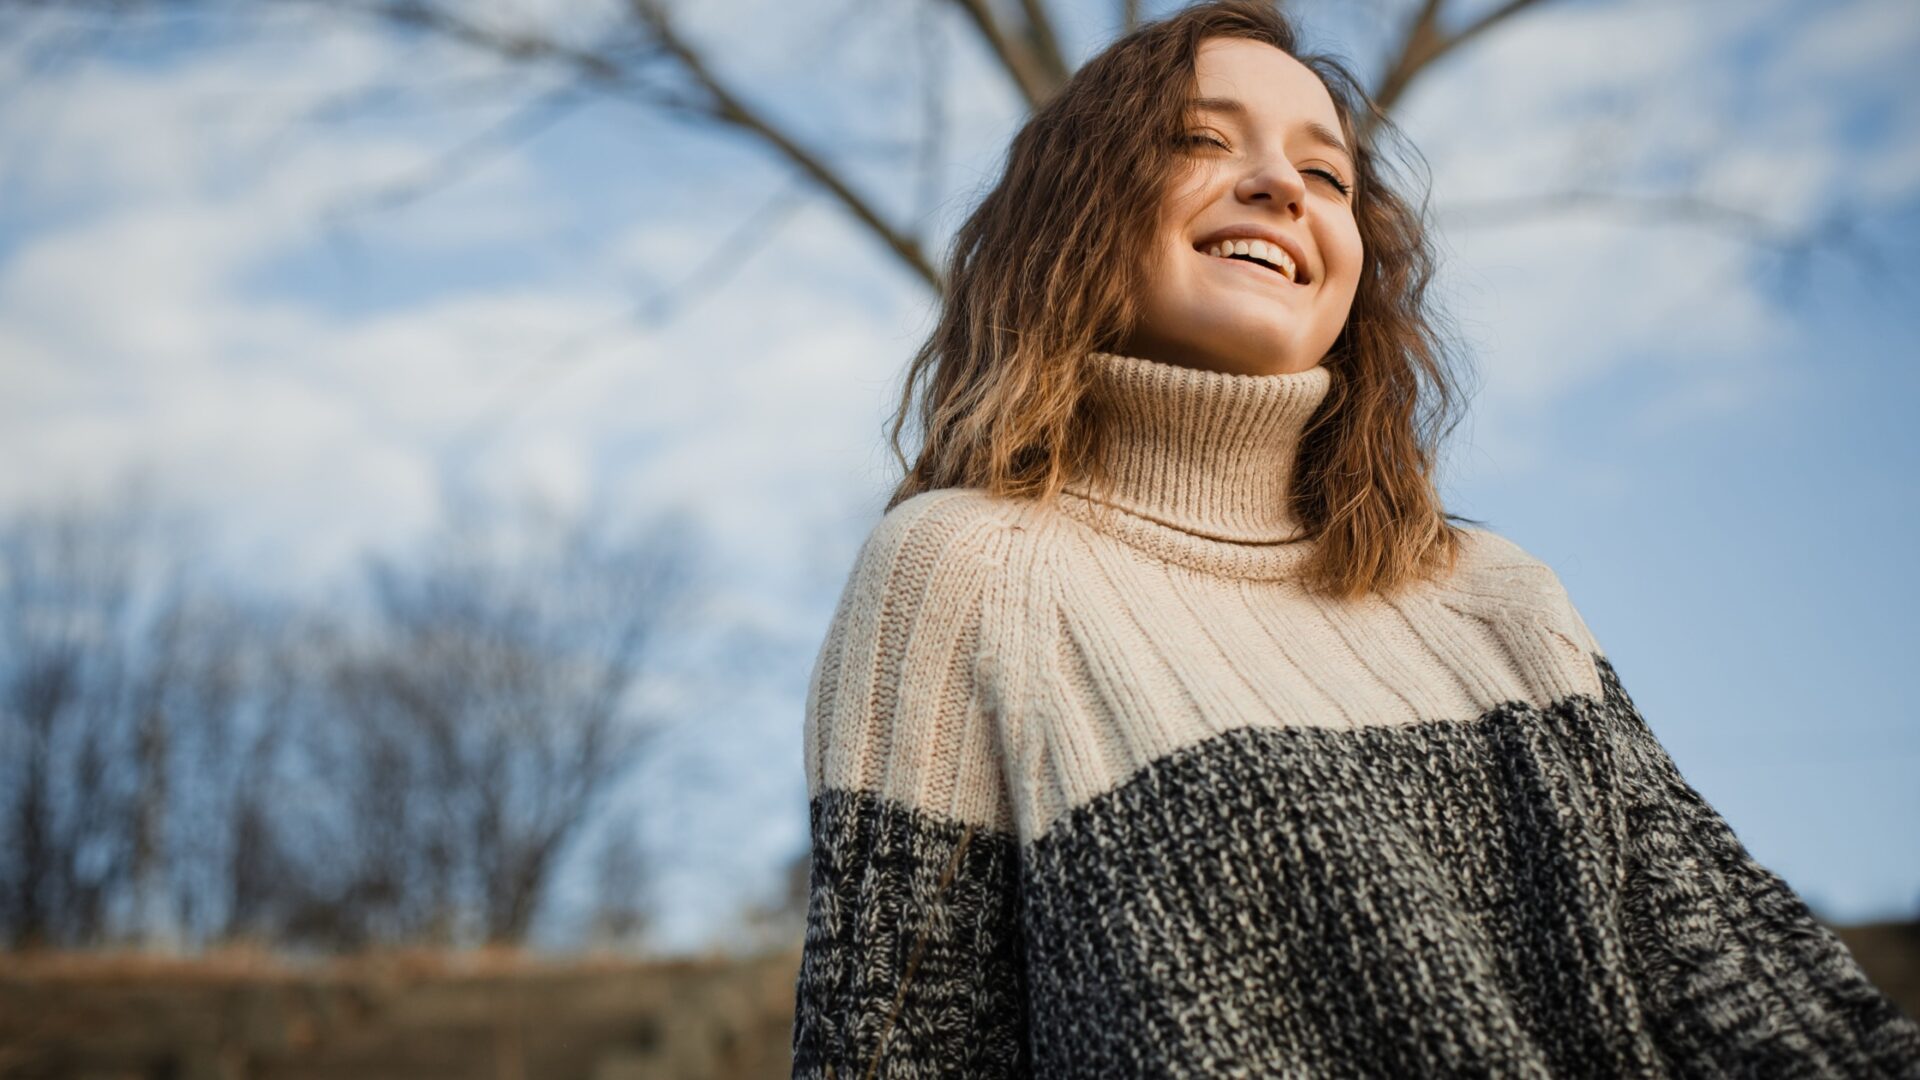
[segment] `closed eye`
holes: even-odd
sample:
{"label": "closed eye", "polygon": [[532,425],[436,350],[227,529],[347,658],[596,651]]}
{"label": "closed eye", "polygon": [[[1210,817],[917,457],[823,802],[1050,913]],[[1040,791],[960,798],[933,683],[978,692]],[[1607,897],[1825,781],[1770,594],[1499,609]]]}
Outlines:
{"label": "closed eye", "polygon": [[1316,175],[1324,178],[1344,195],[1350,194],[1351,188],[1336,174],[1327,169],[1312,168],[1304,171],[1310,175]]}

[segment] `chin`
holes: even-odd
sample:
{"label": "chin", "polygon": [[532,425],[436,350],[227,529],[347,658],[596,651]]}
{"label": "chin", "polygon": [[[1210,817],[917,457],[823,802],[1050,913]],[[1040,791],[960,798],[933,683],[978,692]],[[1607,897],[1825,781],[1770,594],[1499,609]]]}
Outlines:
{"label": "chin", "polygon": [[1272,371],[1309,365],[1300,361],[1300,349],[1297,341],[1290,336],[1262,333],[1259,327],[1244,330],[1226,329],[1223,334],[1235,343],[1233,347],[1218,349],[1219,354],[1235,361],[1234,367],[1248,371]]}

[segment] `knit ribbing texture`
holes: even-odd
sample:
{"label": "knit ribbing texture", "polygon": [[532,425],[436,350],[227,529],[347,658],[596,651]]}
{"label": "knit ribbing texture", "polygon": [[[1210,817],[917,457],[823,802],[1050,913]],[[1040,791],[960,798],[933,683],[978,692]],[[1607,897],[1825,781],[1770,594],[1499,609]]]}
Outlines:
{"label": "knit ribbing texture", "polygon": [[1337,603],[1300,588],[1296,571],[1313,548],[1288,501],[1299,439],[1333,383],[1330,369],[1249,377],[1100,352],[1091,357],[1107,425],[1105,487],[1080,477],[1052,505],[951,488],[910,497],[885,514],[861,546],[810,674],[803,725],[813,861],[792,1039],[795,1077],[1920,1077],[1920,1026],[1883,995],[1789,885],[1762,865],[1674,765],[1551,568],[1497,533],[1474,527],[1455,573],[1406,592]]}

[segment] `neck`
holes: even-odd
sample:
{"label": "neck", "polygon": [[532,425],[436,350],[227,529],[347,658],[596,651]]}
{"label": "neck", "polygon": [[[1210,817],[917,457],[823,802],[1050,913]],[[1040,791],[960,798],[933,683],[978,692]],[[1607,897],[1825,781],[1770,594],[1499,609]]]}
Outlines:
{"label": "neck", "polygon": [[1091,355],[1106,435],[1100,456],[1111,487],[1102,491],[1083,475],[1067,485],[1067,490],[1178,530],[1209,539],[1255,543],[1300,539],[1307,532],[1289,505],[1298,448],[1304,429],[1331,386],[1331,371],[1318,365],[1299,372],[1264,375],[1233,374],[1099,351]]}

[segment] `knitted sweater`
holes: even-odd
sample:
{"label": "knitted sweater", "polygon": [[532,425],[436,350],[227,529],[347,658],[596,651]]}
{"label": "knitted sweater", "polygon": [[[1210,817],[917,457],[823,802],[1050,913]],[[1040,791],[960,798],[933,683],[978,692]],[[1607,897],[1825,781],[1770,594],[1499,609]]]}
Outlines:
{"label": "knitted sweater", "polygon": [[1752,858],[1730,827],[1674,767],[1551,569],[1497,533],[1476,529],[1454,574],[1397,596],[1336,603],[1303,591],[1294,572],[1311,549],[1285,499],[1300,433],[1331,385],[1329,369],[1248,377],[1099,353],[1099,374],[1116,403],[1111,518],[1095,518],[1091,488],[1077,483],[1052,506],[959,488],[920,493],[888,511],[862,546],[811,674],[803,728],[813,857],[793,1038],[794,1077],[1920,1077],[1920,1027],[1880,993],[1789,885]]}

